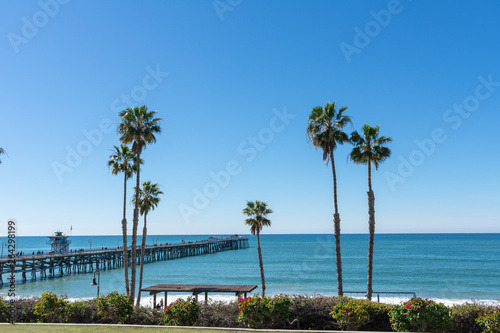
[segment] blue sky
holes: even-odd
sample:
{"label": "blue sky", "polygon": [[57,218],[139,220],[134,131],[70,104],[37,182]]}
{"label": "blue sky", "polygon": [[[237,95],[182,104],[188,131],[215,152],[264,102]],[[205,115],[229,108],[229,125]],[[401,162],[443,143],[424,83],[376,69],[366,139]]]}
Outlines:
{"label": "blue sky", "polygon": [[[0,146],[9,154],[0,156],[0,220],[4,226],[0,235],[6,235],[8,219],[17,219],[18,235],[44,235],[73,226],[73,235],[120,234],[124,178],[110,174],[106,165],[113,146],[119,143],[116,131],[118,111],[129,106],[146,105],[162,118],[162,134],[145,151],[141,179],[159,183],[164,193],[159,207],[148,216],[148,234],[219,234],[248,233],[242,212],[247,200],[266,200],[275,213],[271,215],[272,226],[266,233],[333,233],[333,201],[331,169],[321,160],[321,154],[308,143],[305,130],[312,107],[335,101],[340,106],[347,105],[354,124],[345,131],[359,130],[363,124],[381,125],[381,134],[393,137],[392,156],[372,175],[376,201],[376,231],[382,233],[417,232],[500,232],[500,179],[498,175],[499,149],[494,136],[500,121],[499,2],[439,1],[255,1],[239,0],[197,1],[85,1],[81,0],[0,1],[0,113]],[[335,151],[342,233],[367,233],[367,169],[348,161],[349,146],[342,146]],[[128,205],[128,220],[132,221],[132,207]]]}

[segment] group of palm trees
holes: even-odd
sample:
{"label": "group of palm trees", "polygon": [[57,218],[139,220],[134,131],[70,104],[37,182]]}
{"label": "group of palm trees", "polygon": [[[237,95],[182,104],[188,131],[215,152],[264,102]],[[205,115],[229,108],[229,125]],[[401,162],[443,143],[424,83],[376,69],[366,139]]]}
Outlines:
{"label": "group of palm trees", "polygon": [[[136,305],[140,304],[145,249],[147,232],[147,214],[158,206],[160,200],[159,195],[163,194],[157,183],[145,181],[140,188],[140,172],[143,161],[140,156],[147,145],[156,142],[156,134],[161,133],[160,123],[162,119],[156,117],[157,111],[149,111],[146,106],[127,108],[119,113],[121,121],[118,127],[120,147],[114,146],[114,152],[110,157],[108,165],[114,175],[124,173],[124,197],[122,225],[123,242],[124,274],[125,288],[127,295],[131,297],[133,303],[135,298],[136,286],[137,240],[137,233],[139,218],[139,213],[144,216],[144,223],[142,237],[139,284]],[[127,201],[127,180],[136,174],[136,183],[134,196],[132,200],[134,206],[132,232],[131,257],[131,274],[129,282],[127,231],[126,209]]]}
{"label": "group of palm trees", "polygon": [[[120,147],[114,145],[114,152],[110,157],[108,165],[114,175],[124,173],[124,199],[122,225],[124,269],[124,277],[126,293],[134,300],[136,290],[137,236],[139,213],[144,216],[141,251],[139,286],[136,305],[140,304],[146,239],[147,233],[147,214],[158,206],[160,200],[159,195],[163,194],[158,184],[147,181],[140,186],[140,171],[142,163],[141,154],[147,145],[156,142],[156,134],[161,133],[160,123],[162,119],[156,117],[157,111],[150,111],[145,105],[125,109],[119,113],[121,120],[118,128]],[[369,236],[368,259],[367,298],[371,299],[372,293],[373,255],[375,224],[374,196],[371,179],[372,164],[376,168],[391,155],[391,150],[384,145],[393,141],[390,137],[379,136],[380,125],[374,127],[364,124],[361,134],[356,131],[352,132],[350,136],[343,131],[344,126],[352,123],[350,117],[344,114],[348,107],[344,106],[337,110],[334,102],[328,103],[323,107],[319,106],[312,108],[307,127],[307,134],[314,147],[319,148],[323,151],[323,161],[331,164],[333,177],[334,211],[334,226],[337,284],[337,291],[339,296],[343,296],[342,266],[340,240],[340,217],[337,201],[337,179],[335,167],[334,152],[339,145],[350,143],[355,146],[348,157],[355,163],[368,165],[368,188]],[[259,263],[261,273],[262,293],[265,297],[265,283],[260,240],[260,232],[263,226],[270,226],[271,222],[266,216],[274,212],[267,207],[266,203],[259,201],[252,202],[248,201],[243,213],[250,217],[244,221],[250,227],[251,235],[257,235]],[[136,175],[135,193],[132,202],[134,206],[132,232],[131,257],[131,277],[129,282],[127,231],[126,207],[127,203],[127,181],[131,176]],[[0,155],[6,154],[4,149],[0,147]]]}
{"label": "group of palm trees", "polygon": [[372,188],[371,178],[372,164],[378,169],[379,164],[386,160],[391,154],[391,150],[384,145],[393,141],[391,137],[379,136],[380,125],[374,127],[364,124],[361,134],[354,130],[349,137],[343,130],[346,125],[352,123],[350,117],[343,113],[349,108],[344,106],[337,110],[335,102],[327,103],[324,107],[318,106],[312,109],[307,127],[307,134],[314,147],[322,149],[323,153],[323,159],[327,165],[331,162],[333,178],[334,206],[334,227],[337,281],[337,291],[339,296],[343,296],[342,266],[340,240],[340,217],[337,202],[337,179],[334,158],[334,151],[340,145],[350,143],[355,146],[349,155],[350,160],[358,164],[364,164],[368,166],[368,189],[369,235],[368,258],[367,299],[371,300],[372,292],[373,255],[375,224],[374,194]]}
{"label": "group of palm trees", "polygon": [[[345,126],[352,123],[350,117],[343,113],[349,108],[344,106],[337,110],[335,103],[327,103],[324,107],[318,106],[312,109],[307,127],[307,134],[314,147],[322,149],[323,153],[323,159],[327,165],[331,163],[333,178],[334,206],[334,225],[337,285],[338,296],[343,296],[342,268],[340,240],[340,218],[337,201],[337,179],[334,160],[334,151],[340,145],[350,143],[355,146],[349,155],[350,160],[358,164],[364,164],[368,166],[368,188],[369,236],[368,259],[367,299],[371,300],[372,294],[373,255],[375,224],[374,194],[372,188],[371,178],[372,164],[378,169],[379,164],[391,156],[391,150],[383,145],[392,142],[391,138],[379,135],[380,125],[374,127],[364,124],[361,134],[356,131],[352,132],[350,136],[342,130]],[[262,286],[262,295],[265,296],[265,282],[260,240],[260,232],[264,226],[270,226],[271,222],[266,216],[274,212],[262,201],[247,201],[247,207],[243,209],[243,213],[250,217],[245,220],[245,224],[250,226],[251,235],[257,235],[258,245],[258,253]]]}

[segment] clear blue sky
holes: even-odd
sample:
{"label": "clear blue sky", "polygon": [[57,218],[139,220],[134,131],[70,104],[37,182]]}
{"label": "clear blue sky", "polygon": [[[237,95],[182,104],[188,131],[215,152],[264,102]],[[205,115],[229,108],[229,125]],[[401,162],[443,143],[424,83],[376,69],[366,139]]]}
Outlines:
{"label": "clear blue sky", "polygon": [[[4,1],[0,2],[0,146],[9,154],[0,156],[0,235],[5,235],[9,218],[17,219],[19,235],[44,235],[73,226],[73,235],[121,233],[123,177],[110,174],[106,165],[113,146],[118,144],[117,112],[128,106],[145,104],[162,118],[162,134],[145,151],[142,179],[160,183],[164,194],[159,207],[148,216],[149,234],[219,234],[248,233],[242,213],[246,200],[264,200],[273,208],[272,226],[266,233],[333,233],[333,202],[331,169],[321,160],[321,153],[308,144],[305,129],[311,108],[336,100],[338,106],[348,105],[354,131],[364,124],[381,125],[381,134],[393,137],[392,156],[372,177],[376,200],[376,231],[383,233],[416,232],[500,232],[499,147],[496,138],[500,121],[500,3],[495,1],[261,1],[254,0],[186,1]],[[348,161],[349,145],[336,149],[339,205],[343,233],[367,233],[367,169]],[[225,178],[220,172],[229,168],[232,174]],[[208,192],[209,198],[201,199],[197,192]],[[128,205],[128,220],[132,220],[132,206]],[[211,179],[214,174],[219,175],[219,185]],[[129,198],[133,186],[129,181]]]}

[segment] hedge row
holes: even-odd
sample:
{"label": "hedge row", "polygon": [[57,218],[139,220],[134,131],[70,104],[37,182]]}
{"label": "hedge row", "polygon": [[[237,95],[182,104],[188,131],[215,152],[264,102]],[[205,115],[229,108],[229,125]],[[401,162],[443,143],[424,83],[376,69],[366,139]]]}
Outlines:
{"label": "hedge row", "polygon": [[14,317],[16,322],[106,323],[122,323],[144,325],[191,325],[209,327],[247,327],[268,329],[273,328],[311,330],[339,330],[344,329],[366,331],[424,331],[466,333],[500,333],[500,309],[473,303],[448,308],[440,304],[418,298],[399,305],[390,305],[343,297],[305,296],[295,296],[291,297],[280,295],[269,298],[251,297],[235,302],[213,302],[196,304],[193,299],[179,300],[168,306],[165,310],[140,307],[133,307],[128,297],[113,292],[96,299],[84,301],[68,302],[65,296],[60,296],[50,293],[44,293],[41,298],[28,298],[16,300],[13,314],[8,303],[0,300],[0,321],[8,322]]}

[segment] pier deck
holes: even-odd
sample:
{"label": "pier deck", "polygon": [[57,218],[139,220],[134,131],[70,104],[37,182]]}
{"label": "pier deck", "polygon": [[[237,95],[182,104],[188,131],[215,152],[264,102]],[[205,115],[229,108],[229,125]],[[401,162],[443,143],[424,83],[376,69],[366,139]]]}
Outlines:
{"label": "pier deck", "polygon": [[[123,248],[113,248],[90,251],[77,251],[61,254],[41,254],[18,256],[12,256],[5,258],[0,258],[0,287],[4,284],[3,275],[8,273],[8,280],[20,272],[22,281],[26,282],[28,278],[32,280],[60,277],[66,275],[92,272],[96,269],[105,270],[123,267]],[[230,250],[243,249],[249,246],[247,237],[234,237],[217,239],[211,238],[202,241],[173,244],[145,246],[145,263],[167,260],[171,260],[185,257],[196,256]],[[137,249],[137,265],[140,262],[141,249],[139,245]],[[131,248],[129,246],[127,260],[131,263]]]}

